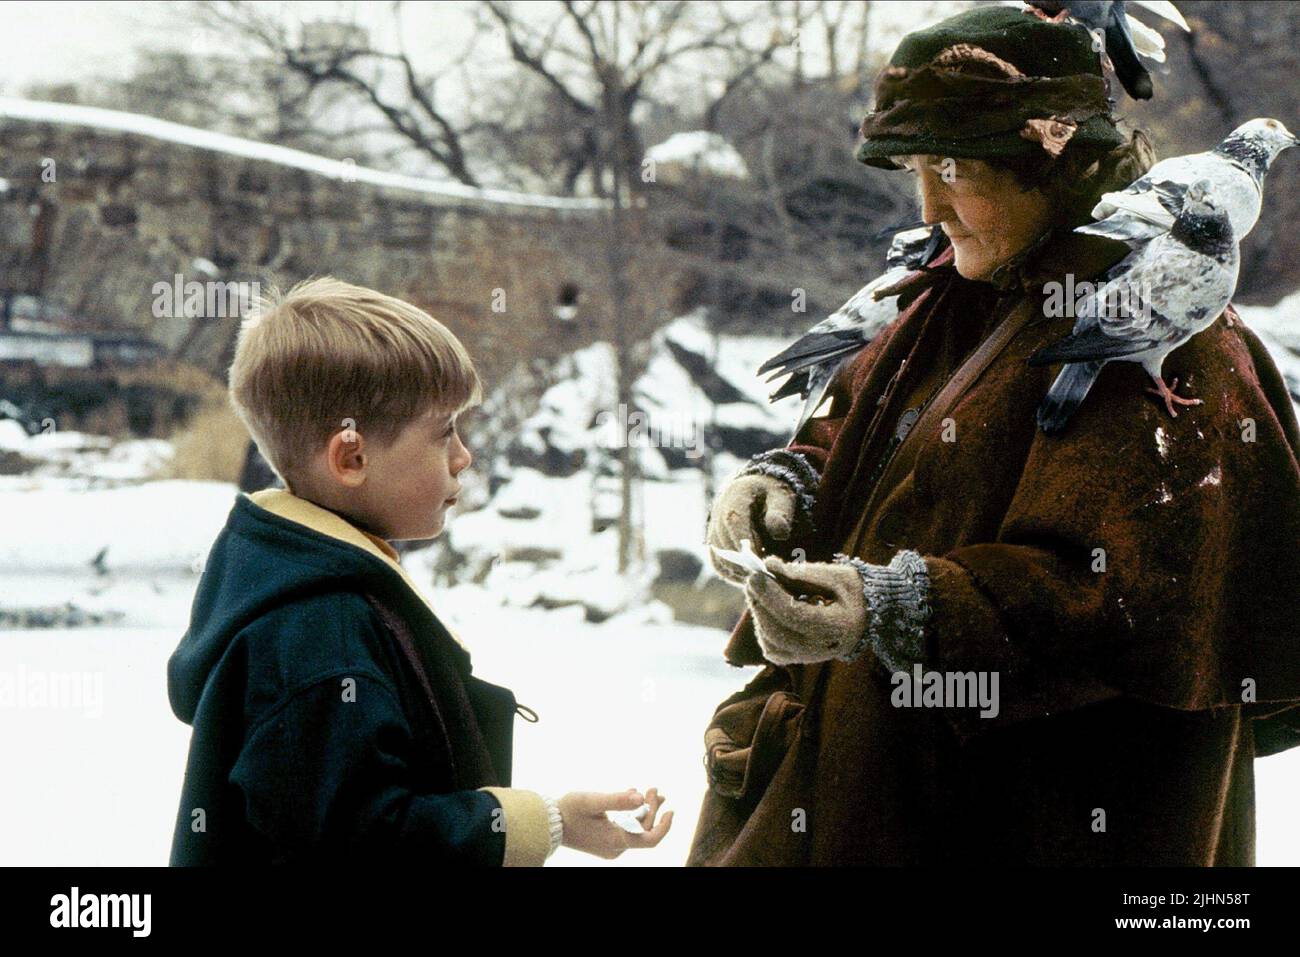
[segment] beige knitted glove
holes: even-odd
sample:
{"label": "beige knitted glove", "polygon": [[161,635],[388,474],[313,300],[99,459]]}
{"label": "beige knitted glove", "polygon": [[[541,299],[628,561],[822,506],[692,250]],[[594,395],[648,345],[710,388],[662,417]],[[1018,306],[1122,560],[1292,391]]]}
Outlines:
{"label": "beige knitted glove", "polygon": [[837,555],[834,562],[785,562],[773,556],[764,562],[777,579],[753,571],[746,582],[746,597],[754,621],[756,637],[765,657],[775,665],[810,664],[835,659],[853,662],[869,644],[887,670],[905,670],[924,657],[923,627],[928,618],[928,579],[924,559],[914,551],[900,551],[887,567]]}
{"label": "beige knitted glove", "polygon": [[819,478],[817,471],[804,456],[786,449],[778,449],[755,456],[716,498],[710,512],[706,537],[712,565],[719,575],[735,584],[743,584],[749,572],[715,556],[712,549],[739,550],[741,541],[748,539],[759,554],[777,550],[781,544],[801,537],[810,530],[812,505]]}
{"label": "beige knitted glove", "polygon": [[794,491],[778,479],[764,475],[743,475],[733,480],[716,499],[710,514],[706,541],[710,547],[710,560],[720,576],[736,583],[742,583],[750,572],[714,555],[712,548],[739,550],[741,540],[748,539],[760,555],[771,549],[774,543],[788,540],[792,531],[796,504]]}

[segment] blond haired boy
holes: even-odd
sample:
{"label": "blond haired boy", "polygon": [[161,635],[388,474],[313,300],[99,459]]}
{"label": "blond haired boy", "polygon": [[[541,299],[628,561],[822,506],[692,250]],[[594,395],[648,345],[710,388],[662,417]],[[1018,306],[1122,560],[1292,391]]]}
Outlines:
{"label": "blond haired boy", "polygon": [[[472,865],[540,865],[561,843],[610,859],[629,847],[654,847],[671,826],[671,811],[654,823],[662,797],[655,792],[571,793],[556,800],[510,785],[514,695],[472,675],[468,653],[409,579],[390,541],[438,536],[472,458],[456,431],[456,417],[482,397],[479,379],[465,348],[440,322],[402,300],[330,278],[320,278],[268,298],[242,327],[230,373],[230,400],[286,488],[239,495],[211,551],[194,600],[189,628],[168,663],[168,693],[175,715],[194,727],[171,852],[172,865],[365,860]],[[605,811],[636,808],[649,804],[640,833],[629,833],[608,820]]]}

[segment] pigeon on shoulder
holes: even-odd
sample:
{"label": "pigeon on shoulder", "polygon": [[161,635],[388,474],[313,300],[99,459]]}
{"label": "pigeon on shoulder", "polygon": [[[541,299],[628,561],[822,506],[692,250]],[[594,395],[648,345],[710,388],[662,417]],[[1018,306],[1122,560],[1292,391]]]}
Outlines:
{"label": "pigeon on shoulder", "polygon": [[1027,362],[1031,366],[1067,362],[1038,409],[1037,422],[1046,434],[1061,432],[1108,361],[1139,362],[1157,386],[1149,390],[1162,398],[1170,415],[1176,417],[1175,405],[1198,405],[1203,401],[1176,396],[1177,378],[1167,386],[1160,373],[1166,356],[1210,325],[1224,312],[1235,290],[1240,258],[1229,215],[1205,178],[1189,184],[1176,211],[1171,229],[1153,238],[1137,237],[1129,241],[1134,251],[1109,271],[1105,282],[1090,296],[1083,300],[1071,335],[1034,353]]}
{"label": "pigeon on shoulder", "polygon": [[[1127,188],[1104,194],[1091,213],[1096,221],[1076,228],[1076,232],[1122,241],[1136,251],[1111,270],[1108,278],[1131,270],[1140,255],[1145,276],[1152,270],[1151,256],[1166,249],[1178,218],[1185,211],[1188,188],[1194,183],[1201,183],[1213,209],[1226,215],[1234,249],[1259,219],[1264,178],[1277,156],[1300,141],[1276,119],[1256,118],[1238,127],[1213,150],[1162,160]],[[1091,387],[1105,362],[1094,359],[1088,361],[1068,360],[1038,410],[1038,423],[1046,433],[1060,432]],[[1073,334],[1116,328],[1081,315]],[[1052,353],[1040,349],[1031,365],[1042,365],[1059,359],[1041,358]],[[1183,403],[1176,396],[1165,398],[1170,413],[1174,415],[1173,402]],[[1173,259],[1163,269],[1177,282]],[[1178,258],[1179,268],[1191,268],[1184,254]],[[1163,239],[1153,252],[1143,247]],[[1157,363],[1153,376],[1162,384]],[[1197,286],[1189,285],[1182,295],[1192,292]],[[1216,293],[1205,306],[1212,309]],[[1190,235],[1186,228],[1179,235]]]}
{"label": "pigeon on shoulder", "polygon": [[908,229],[895,234],[886,258],[886,272],[869,282],[837,310],[759,368],[758,375],[770,374],[768,382],[787,374],[790,378],[769,398],[773,403],[789,395],[800,395],[804,402],[794,433],[798,432],[821,405],[836,373],[898,316],[898,296],[876,298],[876,293],[893,285],[932,260],[941,246],[943,234],[939,225]]}
{"label": "pigeon on shoulder", "polygon": [[1280,153],[1300,142],[1281,122],[1270,118],[1255,118],[1241,125],[1211,151],[1163,159],[1125,189],[1104,194],[1091,212],[1095,222],[1077,228],[1077,232],[1128,241],[1155,236],[1170,229],[1188,186],[1196,180],[1207,180],[1217,203],[1228,213],[1236,240],[1240,242],[1255,226],[1261,210],[1264,177]]}

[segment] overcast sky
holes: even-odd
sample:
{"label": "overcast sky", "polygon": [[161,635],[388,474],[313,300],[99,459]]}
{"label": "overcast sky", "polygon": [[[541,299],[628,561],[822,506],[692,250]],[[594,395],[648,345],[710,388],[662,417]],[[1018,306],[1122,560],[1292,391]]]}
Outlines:
{"label": "overcast sky", "polygon": [[[29,84],[69,82],[97,76],[122,77],[132,70],[135,51],[142,47],[212,53],[213,41],[194,31],[185,3],[152,1],[130,2],[123,0],[43,0],[39,2],[0,2],[0,35],[5,49],[0,61],[0,91],[13,96]],[[409,4],[402,31],[410,49],[460,43],[468,26],[458,3]],[[373,28],[376,42],[382,43],[392,24],[387,2],[333,2],[314,0],[304,3],[269,3],[265,6],[290,10],[295,18],[355,17]],[[880,41],[891,46],[902,32],[943,16],[952,5],[939,2],[878,2],[873,5],[873,26],[881,31]],[[232,48],[231,56],[239,56],[238,48]]]}

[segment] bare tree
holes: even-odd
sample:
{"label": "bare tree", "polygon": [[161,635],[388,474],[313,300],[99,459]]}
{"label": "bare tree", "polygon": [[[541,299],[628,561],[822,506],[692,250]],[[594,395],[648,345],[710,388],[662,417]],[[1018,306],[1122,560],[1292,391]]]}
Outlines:
{"label": "bare tree", "polygon": [[[368,30],[351,21],[293,24],[283,16],[242,0],[200,3],[203,19],[215,28],[233,32],[252,41],[261,53],[304,82],[307,93],[324,88],[340,88],[353,92],[384,121],[384,127],[458,181],[476,187],[481,185],[469,158],[467,139],[473,132],[472,126],[444,108],[437,93],[440,81],[465,67],[475,53],[475,38],[448,63],[435,70],[424,64],[417,66],[403,44],[401,28],[394,31],[400,45],[397,50],[380,50],[371,43]],[[397,19],[402,4],[394,2],[389,11]]]}
{"label": "bare tree", "polygon": [[[616,360],[615,401],[620,407],[633,407],[632,384],[637,376],[632,347],[657,319],[633,294],[632,266],[651,231],[642,201],[643,137],[634,115],[637,106],[649,98],[660,78],[693,66],[726,73],[715,96],[703,107],[707,125],[728,98],[754,77],[786,40],[774,29],[756,45],[737,10],[723,3],[651,2],[579,2],[564,0],[541,11],[531,6],[526,12],[502,0],[485,0],[481,10],[502,31],[512,59],[550,91],[580,132],[565,175],[565,187],[572,189],[585,172],[594,194],[610,199],[606,261],[611,311],[607,318]],[[619,447],[622,507],[619,528],[619,569],[625,572],[632,562],[636,536],[632,521],[636,465],[634,450],[626,442]]]}
{"label": "bare tree", "polygon": [[789,40],[776,28],[765,32],[733,4],[692,2],[685,0],[562,0],[552,5],[530,4],[523,8],[502,0],[484,0],[481,10],[501,30],[513,61],[537,78],[569,112],[565,119],[576,122],[582,131],[571,160],[579,167],[565,178],[575,184],[583,172],[591,174],[591,191],[602,196],[613,195],[613,165],[621,163],[626,183],[635,190],[643,152],[641,131],[634,114],[639,104],[652,100],[662,79],[688,74],[716,79],[720,91],[700,106],[706,127],[723,102],[758,73]]}
{"label": "bare tree", "polygon": [[[341,89],[350,92],[406,144],[463,183],[479,186],[489,171],[501,178],[500,154],[526,169],[513,172],[537,187],[571,194],[583,191],[608,200],[602,316],[594,317],[617,356],[615,401],[630,408],[637,370],[633,347],[664,318],[640,292],[646,287],[645,263],[655,255],[657,225],[646,206],[657,199],[643,175],[646,110],[669,108],[687,124],[711,126],[737,97],[760,84],[780,53],[792,51],[806,74],[799,37],[807,18],[818,12],[832,41],[839,42],[851,4],[824,5],[805,0],[774,0],[758,5],[672,0],[566,0],[538,5],[485,0],[472,8],[477,23],[465,48],[437,65],[404,49],[379,49],[361,28],[297,29],[263,6],[230,0],[203,4],[209,21],[237,32],[312,90]],[[636,472],[634,449],[619,448],[623,509],[619,549],[621,570],[633,561],[632,501]],[[491,87],[485,96],[439,96],[453,79],[461,91]],[[507,63],[513,70],[483,70],[483,62]]]}

